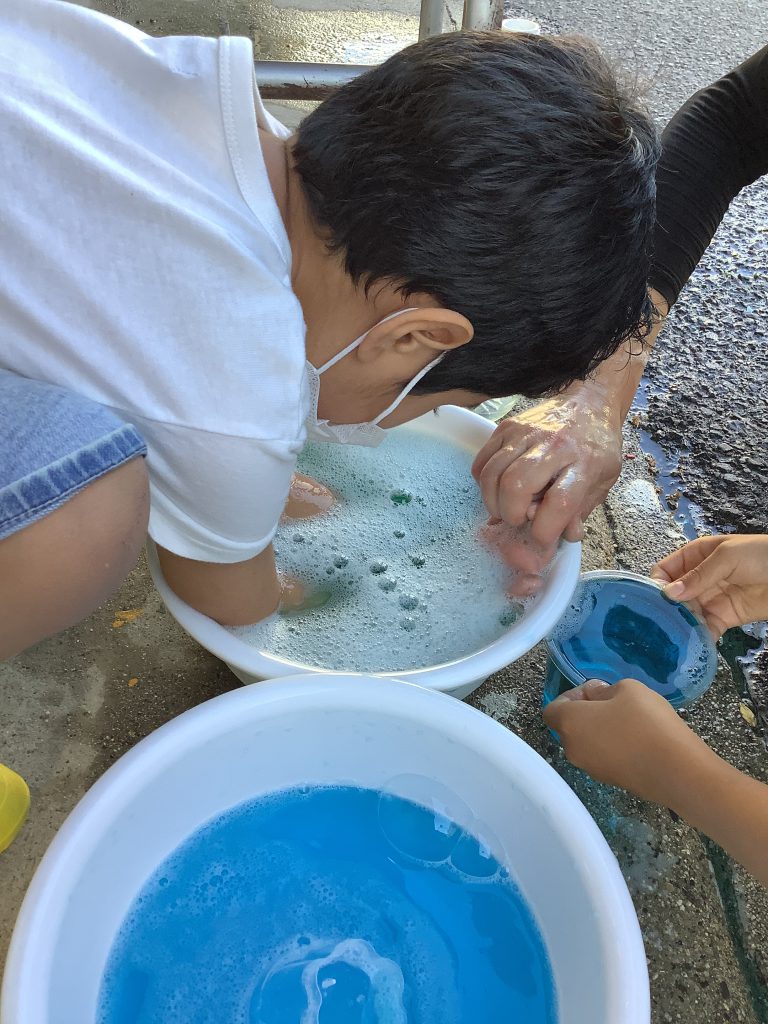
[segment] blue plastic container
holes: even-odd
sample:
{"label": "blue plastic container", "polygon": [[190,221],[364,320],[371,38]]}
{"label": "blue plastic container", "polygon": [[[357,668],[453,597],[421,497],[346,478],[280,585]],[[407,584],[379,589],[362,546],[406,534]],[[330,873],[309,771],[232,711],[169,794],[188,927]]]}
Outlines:
{"label": "blue plastic container", "polygon": [[624,571],[598,571],[582,574],[567,610],[547,640],[549,654],[543,700],[545,705],[567,690],[594,677],[612,684],[626,677],[637,678],[662,695],[676,708],[684,708],[701,696],[711,685],[717,670],[717,654],[714,642],[706,627],[686,605],[666,599],[660,584],[646,577]]}

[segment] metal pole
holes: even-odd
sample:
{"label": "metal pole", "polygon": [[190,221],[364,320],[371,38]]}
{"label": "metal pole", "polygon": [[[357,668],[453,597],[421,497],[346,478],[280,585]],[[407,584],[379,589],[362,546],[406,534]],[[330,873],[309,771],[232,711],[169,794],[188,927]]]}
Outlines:
{"label": "metal pole", "polygon": [[256,77],[261,95],[268,99],[322,100],[332,92],[371,68],[367,65],[334,64],[276,61],[255,61]]}
{"label": "metal pole", "polygon": [[462,29],[495,30],[500,30],[503,16],[503,0],[464,0],[464,5],[462,25]]}
{"label": "metal pole", "polygon": [[444,4],[446,0],[422,0],[420,12],[419,40],[435,35],[442,34],[443,30]]}

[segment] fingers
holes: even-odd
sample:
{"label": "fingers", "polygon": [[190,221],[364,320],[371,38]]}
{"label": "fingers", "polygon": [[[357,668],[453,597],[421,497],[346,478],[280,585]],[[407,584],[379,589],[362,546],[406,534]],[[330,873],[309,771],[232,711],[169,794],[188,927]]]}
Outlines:
{"label": "fingers", "polygon": [[652,578],[665,582],[678,580],[687,572],[706,558],[722,543],[728,538],[724,536],[703,537],[686,544],[668,556],[658,562],[652,569],[650,574]]}
{"label": "fingers", "polygon": [[522,574],[513,581],[507,591],[508,596],[512,597],[523,598],[532,596],[539,592],[543,586],[544,581],[540,575],[532,574]]}
{"label": "fingers", "polygon": [[501,558],[508,567],[525,576],[539,576],[552,559],[556,549],[556,544],[546,546],[538,544],[526,531],[515,532],[513,528],[509,528],[509,533],[506,537],[503,532],[492,541]]}
{"label": "fingers", "polygon": [[[524,476],[518,465],[511,468],[528,450],[529,439],[523,439],[515,443],[505,443],[487,459],[476,478],[479,484],[484,501],[491,516],[497,516],[514,525],[518,525],[525,520],[527,511],[534,497],[542,488],[533,480]],[[536,478],[544,474],[533,474]]]}
{"label": "fingers", "polygon": [[665,596],[677,601],[692,601],[700,598],[704,601],[709,590],[715,588],[729,577],[735,567],[735,557],[731,548],[717,546],[713,553],[691,568],[664,588]]}
{"label": "fingers", "polygon": [[505,431],[502,426],[498,426],[485,444],[480,449],[477,453],[473,461],[471,468],[471,473],[475,480],[479,482],[480,474],[485,465],[490,457],[497,452],[504,442],[505,435]]}
{"label": "fingers", "polygon": [[471,468],[471,472],[474,478],[479,482],[480,476],[488,461],[503,447],[507,445],[513,447],[517,446],[524,450],[530,442],[528,430],[508,421],[499,425],[494,432],[476,455]]}
{"label": "fingers", "polygon": [[592,679],[585,682],[581,688],[583,695],[583,699],[589,701],[601,701],[614,699],[619,691],[615,690],[611,685],[604,681],[599,679]]}
{"label": "fingers", "polygon": [[[532,536],[542,545],[552,545],[568,530],[568,540],[580,540],[583,536],[582,520],[593,508],[586,508],[586,501],[589,488],[589,482],[579,474],[577,467],[573,466],[562,467],[560,472],[539,502],[532,524]],[[602,492],[598,496],[602,501]]]}
{"label": "fingers", "polygon": [[584,539],[585,533],[584,524],[580,516],[576,516],[566,528],[563,534],[564,540],[571,542],[579,542]]}
{"label": "fingers", "polygon": [[590,679],[583,684],[572,688],[566,691],[555,699],[549,706],[569,702],[602,699],[596,695],[606,693],[610,698],[611,690],[610,684],[600,679]]}

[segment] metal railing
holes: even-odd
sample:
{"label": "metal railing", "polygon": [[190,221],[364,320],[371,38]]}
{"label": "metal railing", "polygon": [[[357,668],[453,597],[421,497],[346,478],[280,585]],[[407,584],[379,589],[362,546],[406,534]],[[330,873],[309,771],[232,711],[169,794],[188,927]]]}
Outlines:
{"label": "metal railing", "polygon": [[[369,69],[369,65],[276,61],[256,61],[256,73],[260,94],[267,99],[321,100],[333,91]],[[462,28],[485,29],[500,29],[503,13],[503,0],[464,0]],[[420,14],[419,39],[442,33],[445,14],[447,9],[446,0],[422,0]]]}

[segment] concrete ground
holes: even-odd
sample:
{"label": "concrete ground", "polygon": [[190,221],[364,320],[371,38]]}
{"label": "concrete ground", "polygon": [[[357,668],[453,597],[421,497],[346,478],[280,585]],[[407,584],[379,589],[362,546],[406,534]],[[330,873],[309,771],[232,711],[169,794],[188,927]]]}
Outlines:
{"label": "concrete ground", "polygon": [[[78,799],[115,759],[158,726],[193,705],[239,685],[227,669],[183,634],[164,610],[141,563],[111,601],[78,626],[0,666],[0,759],[25,775],[34,799],[29,821],[14,845],[0,857],[0,966],[25,888],[50,839]],[[593,783],[565,763],[540,721],[539,704],[545,654],[540,647],[490,680],[469,700],[525,738],[563,774],[595,816],[619,860],[633,896],[645,936],[652,986],[654,1024],[768,1023],[768,897],[744,872],[670,813]],[[253,36],[260,54],[269,58],[374,60],[416,35],[417,7],[411,0],[357,0],[307,0],[92,0],[90,5],[117,14],[151,32],[239,32]],[[717,4],[657,0],[653,2],[553,2],[532,14],[566,29],[579,29],[638,62],[656,81],[653,97],[658,112],[665,116],[692,90],[749,53],[768,35],[768,13],[764,4],[730,0]],[[634,430],[627,431],[625,473],[606,504],[590,520],[585,548],[586,568],[621,566],[642,570],[681,541],[681,532],[661,504]],[[757,777],[768,781],[768,761],[762,739],[744,715],[739,690],[725,664],[713,688],[689,714],[689,721],[720,754]]]}

